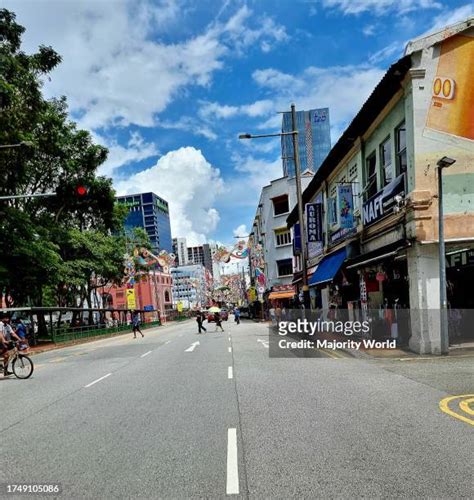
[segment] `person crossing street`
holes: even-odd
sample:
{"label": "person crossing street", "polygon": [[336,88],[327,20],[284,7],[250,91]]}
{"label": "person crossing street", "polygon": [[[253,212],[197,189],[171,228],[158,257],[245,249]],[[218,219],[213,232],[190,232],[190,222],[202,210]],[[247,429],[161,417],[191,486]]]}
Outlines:
{"label": "person crossing street", "polygon": [[197,312],[196,321],[198,325],[198,334],[202,333],[202,331],[203,329],[205,333],[208,330],[203,326],[204,318],[204,314],[200,311]]}
{"label": "person crossing street", "polygon": [[139,324],[140,326],[140,317],[139,313],[135,311],[132,316],[132,329],[134,336],[134,338],[137,338],[137,332],[141,334],[141,335],[143,339],[144,335],[141,330]]}
{"label": "person crossing street", "polygon": [[219,312],[215,312],[214,315],[214,319],[216,324],[216,328],[215,330],[216,332],[219,327],[223,333],[224,331],[224,330],[222,326],[222,320]]}

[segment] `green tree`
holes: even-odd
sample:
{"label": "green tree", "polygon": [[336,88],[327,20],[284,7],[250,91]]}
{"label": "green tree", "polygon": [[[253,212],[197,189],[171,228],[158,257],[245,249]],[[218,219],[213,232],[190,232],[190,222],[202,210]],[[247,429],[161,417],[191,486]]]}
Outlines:
{"label": "green tree", "polygon": [[[21,38],[25,28],[16,23],[15,13],[0,8],[0,144],[16,144],[27,140],[27,147],[0,149],[0,195],[58,192],[56,197],[8,201],[0,201],[0,292],[10,306],[40,305],[54,301],[59,305],[75,305],[77,296],[91,304],[93,294],[103,283],[117,281],[123,269],[123,256],[126,250],[126,239],[123,231],[124,207],[117,207],[111,180],[97,175],[97,170],[107,157],[107,149],[94,143],[89,133],[80,129],[69,119],[66,98],[47,100],[43,97],[41,89],[43,81],[61,61],[61,57],[50,47],[41,46],[35,54],[27,55],[21,49]],[[86,199],[78,200],[71,192],[78,183],[85,184],[90,188]]]}

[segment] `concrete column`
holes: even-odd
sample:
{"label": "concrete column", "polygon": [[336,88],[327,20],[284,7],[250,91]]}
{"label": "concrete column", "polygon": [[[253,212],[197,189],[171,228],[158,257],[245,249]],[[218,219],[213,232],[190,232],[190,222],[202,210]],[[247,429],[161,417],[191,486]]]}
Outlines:
{"label": "concrete column", "polygon": [[439,303],[440,305],[438,249],[437,244],[430,244],[422,245],[416,242],[407,252],[408,264],[410,308],[410,317],[411,337],[409,341],[409,346],[411,350],[420,354],[441,354],[440,318]]}

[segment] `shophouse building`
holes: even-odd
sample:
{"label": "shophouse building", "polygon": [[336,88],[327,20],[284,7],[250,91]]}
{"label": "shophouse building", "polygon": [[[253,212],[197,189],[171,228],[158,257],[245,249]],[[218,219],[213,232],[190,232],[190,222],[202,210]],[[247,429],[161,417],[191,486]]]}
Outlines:
{"label": "shophouse building", "polygon": [[[335,145],[303,194],[303,202],[316,227],[308,244],[309,283],[313,307],[359,310],[380,310],[380,317],[388,323],[387,334],[419,353],[440,353],[442,349],[440,322],[440,285],[438,223],[438,165],[443,157],[456,162],[443,170],[443,198],[449,308],[474,308],[470,284],[474,278],[474,86],[474,17],[440,31],[410,42],[403,57],[391,66]],[[397,310],[409,310],[404,327],[397,323]],[[296,207],[286,220],[295,231],[297,212]]]}

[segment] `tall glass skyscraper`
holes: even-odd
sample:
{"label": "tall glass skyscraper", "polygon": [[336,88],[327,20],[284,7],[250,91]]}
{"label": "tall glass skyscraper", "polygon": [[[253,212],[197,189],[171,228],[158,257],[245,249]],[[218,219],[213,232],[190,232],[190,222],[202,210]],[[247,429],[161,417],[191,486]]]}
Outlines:
{"label": "tall glass skyscraper", "polygon": [[[307,111],[298,111],[296,115],[298,134],[298,142],[301,167],[302,172],[309,170],[316,173],[325,158],[331,149],[329,112],[329,108],[321,108]],[[292,136],[282,136],[281,140],[283,164],[283,172],[285,176],[295,176],[295,169]],[[282,128],[282,132],[289,132],[293,131],[292,124],[291,112],[283,113]]]}
{"label": "tall glass skyscraper", "polygon": [[118,203],[125,204],[128,208],[128,214],[125,223],[125,228],[130,229],[137,227],[144,228],[150,238],[153,253],[159,253],[160,250],[165,250],[170,253],[172,252],[172,243],[170,223],[168,202],[151,192],[117,197]]}

